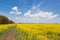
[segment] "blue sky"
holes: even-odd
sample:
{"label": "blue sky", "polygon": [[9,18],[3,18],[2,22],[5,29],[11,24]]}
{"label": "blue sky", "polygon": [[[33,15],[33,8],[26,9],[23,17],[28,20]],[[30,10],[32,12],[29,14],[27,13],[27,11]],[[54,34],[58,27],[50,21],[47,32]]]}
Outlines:
{"label": "blue sky", "polygon": [[0,0],[0,15],[4,15],[8,17],[10,19],[16,22],[17,23],[21,22],[22,23],[60,23],[60,0]]}

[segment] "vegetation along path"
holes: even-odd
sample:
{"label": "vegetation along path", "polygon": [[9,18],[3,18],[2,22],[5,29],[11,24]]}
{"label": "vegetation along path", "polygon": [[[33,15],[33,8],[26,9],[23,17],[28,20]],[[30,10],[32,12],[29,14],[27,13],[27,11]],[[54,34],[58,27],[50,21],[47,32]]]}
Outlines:
{"label": "vegetation along path", "polygon": [[16,29],[11,29],[9,33],[4,35],[3,35],[2,39],[5,40],[15,40],[16,36]]}

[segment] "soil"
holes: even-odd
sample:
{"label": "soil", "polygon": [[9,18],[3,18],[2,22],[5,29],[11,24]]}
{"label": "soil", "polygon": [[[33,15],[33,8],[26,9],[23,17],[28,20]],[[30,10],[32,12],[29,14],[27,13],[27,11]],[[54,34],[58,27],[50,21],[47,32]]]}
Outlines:
{"label": "soil", "polygon": [[10,33],[3,36],[3,40],[15,40],[16,38],[16,30],[14,28],[14,30],[10,32]]}

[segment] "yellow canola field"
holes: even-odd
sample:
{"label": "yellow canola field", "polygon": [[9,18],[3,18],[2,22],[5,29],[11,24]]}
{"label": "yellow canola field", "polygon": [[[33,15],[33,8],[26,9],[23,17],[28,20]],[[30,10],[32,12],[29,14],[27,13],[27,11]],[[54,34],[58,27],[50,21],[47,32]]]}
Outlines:
{"label": "yellow canola field", "polygon": [[[43,31],[44,32],[51,31],[55,32],[59,32],[60,34],[60,24],[17,24],[17,29],[19,29],[30,32],[35,33],[42,32]],[[41,31],[39,30],[43,30]]]}
{"label": "yellow canola field", "polygon": [[[22,40],[60,40],[60,24],[17,24],[17,28],[18,32],[17,31],[18,34],[17,39],[20,40],[21,39]],[[22,35],[22,36],[21,37],[21,35]],[[28,36],[27,37],[27,35],[28,35]],[[27,38],[28,39],[26,39],[26,38]]]}
{"label": "yellow canola field", "polygon": [[15,25],[16,24],[8,24],[4,25],[0,25],[0,32],[4,32],[6,30],[10,28],[8,27],[11,27]]}
{"label": "yellow canola field", "polygon": [[16,31],[17,35],[16,33],[17,37],[16,35],[16,40],[60,40],[60,24],[8,24],[6,25],[0,25],[0,33],[6,31],[4,30],[10,29],[11,26],[11,28],[15,27]]}

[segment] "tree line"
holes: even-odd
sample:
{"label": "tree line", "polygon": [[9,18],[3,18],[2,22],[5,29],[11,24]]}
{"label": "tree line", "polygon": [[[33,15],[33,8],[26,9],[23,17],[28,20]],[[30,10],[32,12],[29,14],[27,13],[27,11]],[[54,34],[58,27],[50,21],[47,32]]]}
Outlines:
{"label": "tree line", "polygon": [[9,24],[16,23],[8,18],[8,17],[0,15],[0,24]]}

